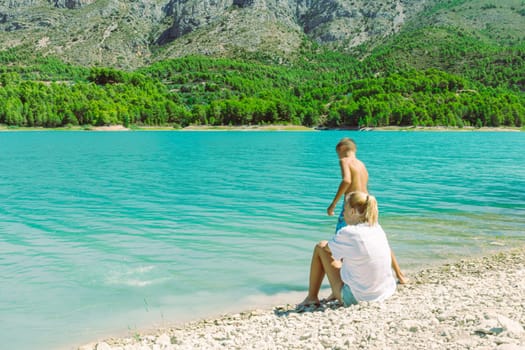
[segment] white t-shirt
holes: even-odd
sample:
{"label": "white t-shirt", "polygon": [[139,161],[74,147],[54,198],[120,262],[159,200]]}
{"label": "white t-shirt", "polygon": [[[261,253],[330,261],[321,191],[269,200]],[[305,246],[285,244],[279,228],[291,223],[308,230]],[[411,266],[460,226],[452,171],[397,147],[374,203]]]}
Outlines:
{"label": "white t-shirt", "polygon": [[342,259],[342,267],[340,273],[343,282],[349,286],[356,300],[361,301],[380,301],[390,297],[395,291],[397,285],[392,273],[391,262],[391,252],[385,233],[380,225],[369,226],[367,222],[355,225],[349,225],[339,230],[336,234],[328,243],[334,259],[338,260]]}

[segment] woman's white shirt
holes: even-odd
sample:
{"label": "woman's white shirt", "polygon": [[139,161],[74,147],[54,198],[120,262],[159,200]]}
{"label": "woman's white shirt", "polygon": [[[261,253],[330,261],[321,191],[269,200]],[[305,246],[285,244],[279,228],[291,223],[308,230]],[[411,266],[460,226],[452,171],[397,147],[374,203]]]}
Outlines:
{"label": "woman's white shirt", "polygon": [[340,273],[343,282],[349,286],[356,300],[361,301],[380,301],[389,297],[395,292],[396,286],[396,282],[393,276],[391,266],[391,252],[386,235],[381,226],[378,224],[371,226],[365,223],[354,225],[349,225],[340,229],[332,239],[327,243],[335,260],[342,260],[342,265]]}

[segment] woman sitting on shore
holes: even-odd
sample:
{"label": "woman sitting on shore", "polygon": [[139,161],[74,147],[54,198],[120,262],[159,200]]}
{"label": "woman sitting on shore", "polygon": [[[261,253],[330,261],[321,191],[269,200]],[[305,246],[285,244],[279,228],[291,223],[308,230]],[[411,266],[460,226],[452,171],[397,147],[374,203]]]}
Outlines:
{"label": "woman sitting on shore", "polygon": [[381,301],[391,296],[396,291],[396,284],[391,267],[391,250],[384,231],[378,222],[378,206],[375,197],[362,192],[352,192],[346,197],[344,212],[344,218],[348,226],[341,228],[330,241],[321,241],[315,246],[311,263],[308,295],[303,302],[298,305],[299,309],[320,305],[318,296],[325,274],[328,278],[332,291],[332,296],[346,306],[362,301]]}

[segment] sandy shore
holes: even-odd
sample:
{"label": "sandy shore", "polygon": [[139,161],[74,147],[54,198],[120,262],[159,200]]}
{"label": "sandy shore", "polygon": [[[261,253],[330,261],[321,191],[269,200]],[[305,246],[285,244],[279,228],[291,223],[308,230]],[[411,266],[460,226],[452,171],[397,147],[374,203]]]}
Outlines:
{"label": "sandy shore", "polygon": [[463,128],[453,127],[436,126],[434,127],[414,126],[408,127],[389,126],[385,127],[364,128],[360,130],[365,131],[445,131],[468,132],[518,132],[523,131],[523,128],[515,127],[484,127],[478,128],[469,126],[461,127]]}
{"label": "sandy shore", "polygon": [[367,128],[356,129],[340,128],[327,128],[321,127],[317,128],[295,125],[256,125],[230,126],[192,125],[182,128],[175,128],[172,126],[155,126],[133,125],[128,128],[121,125],[99,126],[77,126],[53,128],[33,127],[10,127],[0,124],[0,132],[27,131],[320,131],[324,130],[357,131],[442,131],[469,132],[520,132],[525,131],[525,128],[513,127],[484,127],[480,128],[468,127],[461,128],[453,127],[422,127],[418,126],[404,127],[394,126]]}
{"label": "sandy shore", "polygon": [[399,287],[395,295],[383,303],[364,303],[346,308],[340,307],[336,304],[325,304],[315,310],[297,313],[292,305],[278,306],[269,310],[257,310],[223,316],[219,318],[194,322],[178,327],[158,329],[148,332],[130,334],[128,338],[109,339],[81,346],[80,350],[149,350],[172,349],[476,349],[525,350],[525,247],[481,258],[473,258],[409,274],[410,283]]}
{"label": "sandy shore", "polygon": [[183,131],[314,131],[314,129],[309,127],[297,125],[281,125],[276,124],[272,125],[266,125],[262,126],[256,125],[234,126],[188,126],[179,130]]}

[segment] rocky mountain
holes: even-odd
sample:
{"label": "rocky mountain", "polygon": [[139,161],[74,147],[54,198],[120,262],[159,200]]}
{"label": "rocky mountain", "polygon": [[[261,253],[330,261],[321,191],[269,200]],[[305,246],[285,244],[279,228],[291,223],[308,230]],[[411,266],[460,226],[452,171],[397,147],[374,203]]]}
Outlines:
{"label": "rocky mountain", "polygon": [[37,52],[47,55],[54,55],[68,62],[85,65],[99,65],[132,68],[148,64],[156,60],[193,54],[201,54],[217,56],[234,56],[240,52],[259,53],[279,59],[286,59],[296,54],[304,42],[310,41],[336,48],[346,50],[363,43],[372,43],[399,31],[407,21],[432,4],[433,0],[386,0],[376,1],[352,0],[134,0],[0,0],[0,50],[13,48],[22,55]]}

